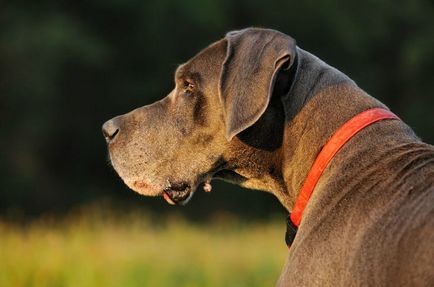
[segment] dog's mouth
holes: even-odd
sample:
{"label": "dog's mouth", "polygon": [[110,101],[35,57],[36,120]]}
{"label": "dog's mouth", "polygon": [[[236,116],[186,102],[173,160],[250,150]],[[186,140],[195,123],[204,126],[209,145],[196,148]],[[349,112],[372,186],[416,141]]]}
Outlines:
{"label": "dog's mouth", "polygon": [[166,201],[170,204],[173,205],[185,205],[191,198],[193,194],[191,186],[187,182],[173,183],[168,182],[168,184],[166,188],[164,188],[163,192],[163,196]]}
{"label": "dog's mouth", "polygon": [[218,164],[215,168],[208,172],[199,176],[198,181],[195,183],[191,184],[185,181],[174,183],[168,180],[167,181],[166,186],[163,190],[162,196],[169,204],[174,205],[185,205],[190,201],[193,196],[195,190],[198,185],[203,184],[203,190],[206,192],[211,192],[212,190],[211,181],[213,177],[222,171],[225,164],[224,162]]}

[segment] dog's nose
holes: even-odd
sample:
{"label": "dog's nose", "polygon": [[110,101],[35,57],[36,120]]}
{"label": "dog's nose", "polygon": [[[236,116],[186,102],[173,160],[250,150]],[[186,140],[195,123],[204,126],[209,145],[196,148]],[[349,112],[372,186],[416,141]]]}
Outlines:
{"label": "dog's nose", "polygon": [[114,119],[111,119],[103,124],[102,128],[102,132],[107,142],[109,142],[113,141],[118,134],[120,130],[119,124],[117,123],[119,122]]}

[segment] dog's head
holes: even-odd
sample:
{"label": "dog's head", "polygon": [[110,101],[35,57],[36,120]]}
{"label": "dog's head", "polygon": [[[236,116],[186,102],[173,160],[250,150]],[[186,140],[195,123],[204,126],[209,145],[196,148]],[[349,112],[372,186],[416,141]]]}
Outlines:
{"label": "dog's head", "polygon": [[241,168],[243,162],[255,165],[261,152],[269,153],[281,146],[284,115],[278,99],[274,101],[272,95],[289,90],[288,71],[294,59],[295,43],[293,39],[281,33],[271,30],[252,28],[228,33],[225,38],[209,46],[183,65],[179,66],[175,74],[175,88],[163,99],[107,121],[103,126],[103,133],[107,141],[111,163],[124,182],[132,189],[144,195],[154,196],[163,195],[169,203],[186,203],[200,184],[204,182],[209,189],[209,181],[216,176],[239,182],[248,179],[237,173],[237,168]]}

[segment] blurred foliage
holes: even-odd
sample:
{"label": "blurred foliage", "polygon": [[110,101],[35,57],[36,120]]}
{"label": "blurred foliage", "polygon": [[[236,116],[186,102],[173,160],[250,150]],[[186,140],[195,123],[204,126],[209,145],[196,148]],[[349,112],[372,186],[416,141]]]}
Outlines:
{"label": "blurred foliage", "polygon": [[207,225],[189,223],[177,217],[153,217],[138,210],[123,212],[114,211],[109,206],[99,207],[92,206],[72,213],[61,220],[48,217],[21,226],[0,220],[0,286],[78,286],[82,287],[105,286],[150,286],[154,287],[163,286],[193,287],[212,286],[235,286],[239,287],[274,286],[287,254],[287,248],[282,242],[282,225],[277,220],[256,222],[240,221],[232,217],[222,216],[215,218]]}
{"label": "blurred foliage", "polygon": [[[173,72],[177,65],[185,61],[211,42],[223,37],[227,31],[250,26],[259,26],[277,29],[294,37],[298,44],[349,75],[364,89],[387,104],[412,127],[427,142],[434,143],[434,122],[432,114],[434,105],[434,4],[428,0],[394,1],[390,0],[364,1],[273,1],[245,0],[237,1],[187,0],[183,1],[163,0],[122,0],[54,1],[42,0],[38,1],[1,1],[0,8],[0,112],[1,119],[0,164],[0,212],[14,216],[38,214],[44,212],[63,212],[72,206],[103,197],[110,197],[129,203],[139,201],[139,197],[126,189],[107,164],[105,143],[101,135],[100,126],[107,119],[153,101],[167,94],[173,86]],[[243,191],[229,185],[222,185],[211,195],[195,197],[187,212],[194,217],[201,217],[213,210],[229,209],[244,214],[266,215],[281,209],[273,197],[264,193]],[[139,205],[165,212],[169,210],[161,200],[141,199]]]}

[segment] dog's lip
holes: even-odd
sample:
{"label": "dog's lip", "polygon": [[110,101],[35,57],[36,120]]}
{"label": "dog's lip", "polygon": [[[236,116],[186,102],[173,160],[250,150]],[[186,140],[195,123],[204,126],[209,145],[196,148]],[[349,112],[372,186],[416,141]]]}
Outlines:
{"label": "dog's lip", "polygon": [[185,182],[176,183],[172,183],[168,182],[168,184],[166,188],[164,188],[163,193],[163,197],[169,204],[174,205],[183,205],[187,203],[191,198],[193,193],[192,190],[191,185]]}

